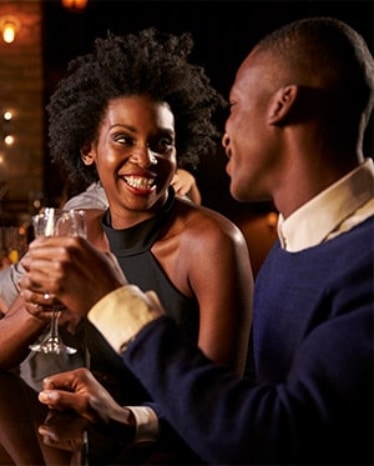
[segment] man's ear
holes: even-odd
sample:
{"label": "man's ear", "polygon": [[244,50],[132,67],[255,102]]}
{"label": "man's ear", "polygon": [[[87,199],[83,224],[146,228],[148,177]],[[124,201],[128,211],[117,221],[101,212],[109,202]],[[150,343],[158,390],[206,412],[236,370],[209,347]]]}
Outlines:
{"label": "man's ear", "polygon": [[95,158],[92,149],[92,144],[87,142],[88,143],[84,143],[80,150],[82,162],[87,166],[91,165],[95,162]]}
{"label": "man's ear", "polygon": [[269,108],[268,117],[268,123],[272,125],[281,125],[286,122],[292,112],[296,102],[299,90],[299,87],[296,85],[289,85],[279,89],[273,97],[273,101]]}

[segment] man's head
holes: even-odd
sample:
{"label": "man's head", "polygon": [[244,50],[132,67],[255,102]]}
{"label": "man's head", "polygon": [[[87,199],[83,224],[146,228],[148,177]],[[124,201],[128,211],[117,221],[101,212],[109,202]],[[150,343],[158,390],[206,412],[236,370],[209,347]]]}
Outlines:
{"label": "man's head", "polygon": [[[245,59],[239,68],[230,94],[231,112],[226,124],[226,132],[223,141],[229,160],[227,170],[231,178],[231,193],[237,200],[246,201],[274,198],[293,173],[298,173],[298,162],[304,167],[312,165],[320,166],[322,159],[325,165],[341,164],[342,170],[347,170],[362,157],[361,149],[364,131],[374,105],[374,60],[361,36],[345,23],[332,18],[310,18],[288,24],[270,34],[261,40]],[[309,158],[307,165],[302,157]]]}

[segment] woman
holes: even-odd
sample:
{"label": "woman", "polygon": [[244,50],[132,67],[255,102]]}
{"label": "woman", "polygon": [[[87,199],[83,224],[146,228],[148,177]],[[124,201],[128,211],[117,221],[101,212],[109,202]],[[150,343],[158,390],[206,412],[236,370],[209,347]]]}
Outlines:
{"label": "woman", "polygon": [[[102,249],[110,249],[117,259],[128,280],[144,289],[155,289],[167,313],[175,318],[185,336],[198,344],[208,357],[243,374],[247,352],[251,313],[251,269],[245,239],[236,226],[218,213],[176,197],[171,182],[178,166],[195,165],[201,156],[215,149],[217,133],[211,117],[225,102],[211,86],[202,68],[187,61],[192,48],[191,35],[174,36],[149,29],[125,37],[113,36],[96,40],[94,52],[76,59],[70,64],[70,75],[61,81],[48,106],[50,149],[53,161],[70,181],[78,185],[101,181],[110,207],[103,215],[100,211],[88,216],[88,240]],[[26,294],[28,310],[15,304],[0,322],[0,367],[5,368],[20,362],[25,355],[27,346],[47,324],[49,312],[41,312],[41,305],[51,304],[32,292]],[[104,383],[114,396],[119,392],[126,392],[126,399],[120,399],[120,403],[138,403],[149,398],[142,388],[124,368],[120,359],[88,322],[66,323],[69,315],[65,312],[65,325],[79,338],[83,327],[92,371],[105,374]],[[127,388],[117,392],[118,384]]]}

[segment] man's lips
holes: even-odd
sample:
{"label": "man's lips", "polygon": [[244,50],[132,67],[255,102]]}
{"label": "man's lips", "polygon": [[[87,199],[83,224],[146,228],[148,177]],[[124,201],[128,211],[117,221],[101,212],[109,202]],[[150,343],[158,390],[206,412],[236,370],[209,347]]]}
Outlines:
{"label": "man's lips", "polygon": [[230,166],[231,168],[230,160],[232,159],[228,159],[228,161],[227,161],[225,169],[227,174],[230,176],[231,176],[230,173]]}

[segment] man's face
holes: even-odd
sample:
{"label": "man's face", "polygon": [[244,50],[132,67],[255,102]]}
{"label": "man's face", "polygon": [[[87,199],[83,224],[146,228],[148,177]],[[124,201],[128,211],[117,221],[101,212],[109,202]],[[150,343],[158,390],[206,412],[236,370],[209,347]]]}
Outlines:
{"label": "man's face", "polygon": [[230,104],[230,114],[226,122],[223,144],[227,155],[229,159],[226,170],[231,179],[230,188],[231,195],[237,200],[243,202],[267,200],[270,196],[269,178],[274,161],[273,135],[274,129],[271,125],[267,124],[267,116],[273,94],[271,82],[269,76],[270,68],[261,57],[254,50],[244,61],[238,70],[235,81],[232,87],[229,98]]}

